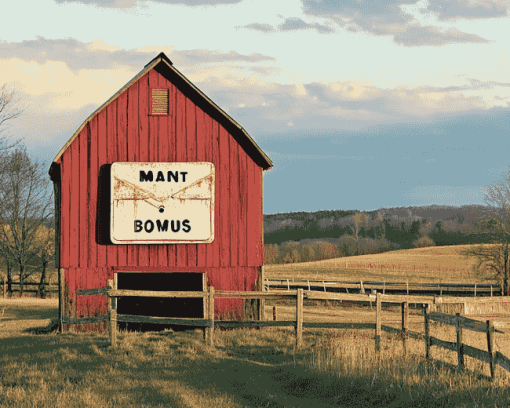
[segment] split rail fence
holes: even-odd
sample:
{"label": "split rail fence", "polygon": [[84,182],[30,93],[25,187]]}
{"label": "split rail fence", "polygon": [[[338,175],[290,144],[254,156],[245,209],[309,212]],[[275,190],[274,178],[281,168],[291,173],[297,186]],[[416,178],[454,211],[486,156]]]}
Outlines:
{"label": "split rail fence", "polygon": [[[109,322],[111,346],[115,347],[117,340],[117,322],[154,323],[194,326],[203,328],[205,342],[214,346],[214,327],[294,327],[297,348],[302,347],[302,330],[307,328],[368,329],[375,329],[375,350],[380,353],[381,331],[401,334],[405,353],[408,339],[425,340],[426,358],[430,360],[430,349],[432,345],[458,352],[458,369],[464,369],[464,356],[466,355],[490,364],[491,378],[495,377],[496,364],[510,372],[510,359],[494,349],[494,332],[503,333],[495,328],[492,320],[482,322],[464,317],[459,314],[454,315],[429,311],[436,301],[435,297],[425,296],[410,296],[384,295],[380,293],[366,295],[360,294],[344,294],[298,290],[276,291],[216,291],[212,286],[205,291],[153,291],[119,290],[116,280],[108,280],[108,287],[97,289],[78,289],[76,295],[91,295],[106,294],[109,299],[107,316],[80,318],[61,318],[61,324],[76,324],[102,322]],[[173,318],[118,314],[116,309],[116,297],[158,297],[165,298],[178,297],[203,298],[206,306],[205,318]],[[263,321],[263,305],[259,310],[258,321],[238,321],[214,320],[214,301],[223,298],[258,299],[263,304],[265,300],[296,299],[296,320],[282,321],[276,320],[276,306],[273,310],[273,321]],[[303,299],[318,300],[331,300],[376,302],[376,323],[343,323],[321,322],[303,322]],[[402,324],[401,329],[382,325],[381,308],[383,302],[401,304]],[[457,330],[457,342],[449,342],[430,336],[430,320],[455,326]],[[424,334],[409,330],[409,304],[422,304],[424,311]],[[463,329],[487,333],[487,352],[462,343],[462,333]],[[499,302],[510,302],[509,297],[495,297],[490,301]],[[457,297],[451,302],[459,302]],[[476,299],[468,298],[471,303]],[[441,303],[446,303],[444,298]]]}

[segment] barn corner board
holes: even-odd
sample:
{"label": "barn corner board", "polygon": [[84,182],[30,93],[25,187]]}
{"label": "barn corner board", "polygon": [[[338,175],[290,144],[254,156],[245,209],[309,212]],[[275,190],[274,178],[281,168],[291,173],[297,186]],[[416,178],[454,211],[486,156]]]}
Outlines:
{"label": "barn corner board", "polygon": [[[50,167],[49,174],[54,185],[56,217],[56,262],[60,272],[60,313],[63,318],[90,317],[106,314],[107,305],[105,296],[76,296],[76,289],[103,288],[107,280],[116,277],[120,289],[163,290],[202,290],[206,285],[221,290],[260,290],[263,258],[263,205],[262,172],[272,167],[272,162],[243,128],[179,72],[164,53],[160,53],[130,81],[87,118],[58,153]],[[202,317],[204,306],[201,299],[118,299],[119,313],[175,317]],[[240,312],[240,300],[221,299],[216,302],[215,311],[218,316]],[[106,330],[104,322],[88,325],[78,325],[78,330]]]}

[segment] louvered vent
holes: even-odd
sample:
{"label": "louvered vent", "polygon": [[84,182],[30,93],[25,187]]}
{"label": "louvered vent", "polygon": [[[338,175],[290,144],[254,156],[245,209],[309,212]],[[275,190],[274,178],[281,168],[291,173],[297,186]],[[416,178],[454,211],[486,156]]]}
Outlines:
{"label": "louvered vent", "polygon": [[152,115],[167,115],[168,113],[169,98],[168,95],[168,89],[152,89]]}

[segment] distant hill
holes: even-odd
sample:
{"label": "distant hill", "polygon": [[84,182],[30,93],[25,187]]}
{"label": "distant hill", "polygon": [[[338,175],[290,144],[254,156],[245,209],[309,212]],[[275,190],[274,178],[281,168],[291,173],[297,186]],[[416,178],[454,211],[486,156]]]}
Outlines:
{"label": "distant hill", "polygon": [[[335,244],[340,236],[351,232],[348,226],[354,214],[362,212],[374,219],[379,213],[384,217],[385,223],[394,225],[403,222],[406,226],[416,221],[424,222],[429,221],[437,225],[430,237],[438,239],[447,235],[451,238],[454,234],[460,239],[459,233],[466,235],[470,221],[474,219],[480,219],[497,210],[493,207],[478,205],[465,205],[460,207],[431,205],[423,207],[405,207],[383,208],[372,211],[344,210],[322,210],[314,212],[295,212],[271,214],[264,215],[264,232],[265,244],[280,244],[287,241],[303,241],[308,242],[321,240]],[[448,229],[440,227],[447,221]],[[462,238],[463,243],[467,243],[466,239]],[[449,242],[442,242],[444,246]]]}

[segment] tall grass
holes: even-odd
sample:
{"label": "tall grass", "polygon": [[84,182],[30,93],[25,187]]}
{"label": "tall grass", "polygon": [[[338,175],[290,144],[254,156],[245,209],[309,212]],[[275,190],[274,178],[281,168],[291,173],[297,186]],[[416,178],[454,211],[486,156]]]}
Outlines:
{"label": "tall grass", "polygon": [[280,328],[216,330],[214,348],[204,344],[201,331],[177,332],[120,333],[118,347],[114,349],[108,347],[107,338],[94,334],[53,334],[40,330],[2,339],[0,363],[0,406],[33,407],[319,407],[344,406],[353,407],[424,406],[478,407],[509,406],[508,377],[500,376],[493,384],[479,367],[458,374],[454,366],[447,362],[425,363],[422,343],[417,341],[410,348],[406,357],[402,357],[401,341],[395,336],[383,337],[381,355],[374,353],[373,331],[348,331],[318,330],[305,332],[303,349],[297,351],[292,330]]}

